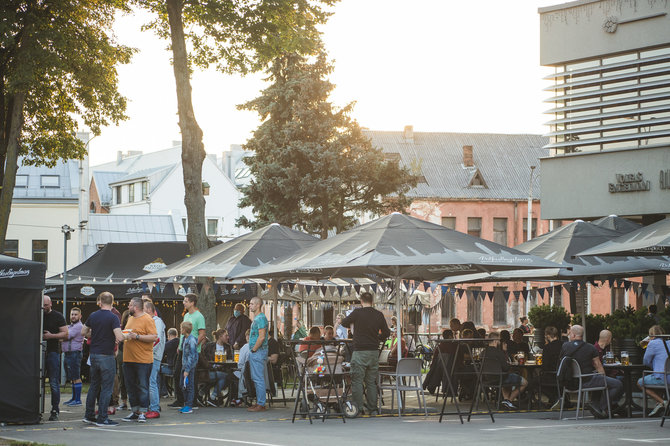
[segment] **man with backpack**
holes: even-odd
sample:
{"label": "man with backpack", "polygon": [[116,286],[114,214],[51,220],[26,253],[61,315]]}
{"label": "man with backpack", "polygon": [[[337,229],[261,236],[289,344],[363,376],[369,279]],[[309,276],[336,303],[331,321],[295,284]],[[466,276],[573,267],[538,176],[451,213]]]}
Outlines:
{"label": "man with backpack", "polygon": [[[605,376],[605,372],[596,349],[593,345],[584,342],[583,338],[584,334],[584,330],[582,326],[578,325],[574,325],[570,328],[569,335],[569,341],[562,346],[558,373],[559,381],[564,380],[563,365],[563,358],[569,356],[577,361],[583,375],[597,372],[598,375],[585,379],[581,388],[602,387],[606,379],[610,401],[613,407],[619,400],[623,393],[623,386],[622,382],[616,379]],[[599,393],[595,393],[592,398],[592,403],[585,406],[593,414],[595,418],[607,418],[607,400]]]}

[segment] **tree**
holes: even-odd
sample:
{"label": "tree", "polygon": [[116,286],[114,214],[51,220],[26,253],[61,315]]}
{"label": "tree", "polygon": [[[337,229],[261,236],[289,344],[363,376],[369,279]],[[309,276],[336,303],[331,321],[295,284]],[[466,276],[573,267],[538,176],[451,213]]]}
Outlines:
{"label": "tree", "polygon": [[333,70],[323,50],[311,64],[306,57],[290,52],[275,60],[268,72],[268,80],[273,83],[257,98],[238,107],[244,109],[257,111],[263,122],[244,147],[254,152],[253,156],[245,158],[254,179],[244,188],[240,206],[253,206],[255,222],[242,217],[237,224],[253,228],[276,222],[325,237],[332,228],[338,233],[354,226],[357,215],[367,212],[377,215],[393,210],[403,210],[410,204],[404,193],[416,185],[416,179],[409,169],[399,166],[398,161],[386,159],[381,149],[374,148],[356,121],[350,117],[354,104],[337,109],[327,100],[334,87],[326,78]]}
{"label": "tree", "polygon": [[[170,40],[178,103],[179,126],[182,134],[182,163],[188,224],[187,238],[192,255],[205,250],[209,247],[205,224],[205,202],[202,190],[202,164],[206,155],[202,139],[203,133],[197,122],[192,104],[190,77],[193,67],[205,68],[213,66],[225,73],[239,73],[244,74],[262,69],[277,55],[285,51],[295,51],[299,53],[310,53],[314,51],[319,33],[316,26],[325,22],[329,14],[323,7],[333,5],[337,0],[257,0],[253,1],[183,0],[143,0],[136,3],[155,12],[155,19],[148,26],[156,31],[159,36]],[[209,327],[216,326],[215,298],[213,294],[212,279],[204,281],[199,300],[199,306]]]}
{"label": "tree", "polygon": [[53,165],[59,159],[82,158],[87,148],[75,135],[81,121],[95,134],[99,134],[102,127],[125,119],[126,99],[119,94],[116,65],[130,62],[132,50],[115,43],[110,31],[115,11],[125,8],[121,0],[101,0],[94,2],[82,2],[74,0],[4,0],[0,9],[0,184],[0,252],[4,251],[4,246],[14,189],[19,156],[24,156],[23,163]]}

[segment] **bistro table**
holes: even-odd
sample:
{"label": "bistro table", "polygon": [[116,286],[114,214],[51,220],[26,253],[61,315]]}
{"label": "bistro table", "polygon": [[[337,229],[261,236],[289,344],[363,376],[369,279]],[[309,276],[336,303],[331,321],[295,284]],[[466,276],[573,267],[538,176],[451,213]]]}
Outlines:
{"label": "bistro table", "polygon": [[[520,375],[525,378],[530,385],[532,376],[538,376],[539,378],[539,373],[542,369],[542,365],[538,364],[535,360],[526,360],[523,364],[515,363],[510,364],[510,368],[519,372]],[[541,401],[542,396],[540,391],[537,403],[538,403],[538,409],[541,409],[542,399]],[[531,409],[532,398],[529,397],[528,402],[528,408]],[[528,393],[531,390],[527,390]]]}
{"label": "bistro table", "polygon": [[[233,360],[227,360],[222,362],[212,361],[207,361],[210,366],[210,371],[221,371],[226,373],[231,374],[238,368],[238,363]],[[232,386],[228,386],[229,388],[228,396],[225,399],[223,406],[229,406],[234,397],[232,390]]]}
{"label": "bistro table", "polygon": [[610,370],[619,370],[623,372],[624,376],[623,382],[625,399],[622,408],[625,408],[627,418],[632,418],[632,409],[641,410],[642,408],[633,402],[632,396],[633,388],[632,376],[634,372],[640,372],[647,368],[644,364],[634,364],[624,365],[620,363],[615,364],[603,364],[603,368],[607,371]]}

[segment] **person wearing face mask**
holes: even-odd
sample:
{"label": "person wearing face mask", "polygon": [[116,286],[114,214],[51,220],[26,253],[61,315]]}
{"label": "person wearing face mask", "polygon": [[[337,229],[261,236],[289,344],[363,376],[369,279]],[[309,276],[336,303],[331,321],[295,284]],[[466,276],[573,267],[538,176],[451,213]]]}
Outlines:
{"label": "person wearing face mask", "polygon": [[251,328],[252,321],[244,314],[246,309],[244,304],[240,303],[235,305],[233,315],[228,321],[226,325],[226,330],[228,333],[230,341],[232,344],[233,349],[238,350],[247,342],[245,336],[246,331]]}

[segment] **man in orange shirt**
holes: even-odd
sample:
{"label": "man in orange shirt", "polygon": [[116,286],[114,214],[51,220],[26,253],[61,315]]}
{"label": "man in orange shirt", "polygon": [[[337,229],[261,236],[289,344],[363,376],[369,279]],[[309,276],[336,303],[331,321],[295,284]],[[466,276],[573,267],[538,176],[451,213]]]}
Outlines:
{"label": "man in orange shirt", "polygon": [[[321,339],[321,332],[319,326],[313,326],[310,330],[308,336],[302,340],[309,341],[317,341]],[[308,358],[312,356],[321,346],[316,344],[308,345],[310,344],[300,344],[299,352],[308,351]]]}
{"label": "man in orange shirt", "polygon": [[135,297],[129,303],[130,316],[125,328],[124,338],[125,342],[123,352],[123,371],[130,404],[132,412],[122,421],[129,421],[146,422],[145,414],[149,406],[149,382],[153,361],[153,345],[157,338],[157,333],[153,317],[143,311],[143,303],[141,298]]}

